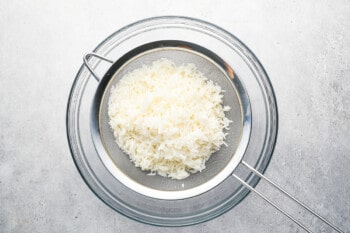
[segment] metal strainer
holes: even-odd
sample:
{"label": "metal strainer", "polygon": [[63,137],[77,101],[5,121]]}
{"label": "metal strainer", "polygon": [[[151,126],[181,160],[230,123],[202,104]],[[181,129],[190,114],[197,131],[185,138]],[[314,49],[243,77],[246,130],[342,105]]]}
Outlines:
{"label": "metal strainer", "polygon": [[[216,26],[202,21],[180,17],[161,17],[144,20],[124,28],[113,34],[100,44],[93,52],[84,56],[84,65],[80,70],[71,91],[67,111],[67,135],[74,160],[83,178],[100,199],[119,212],[133,219],[150,224],[166,226],[180,226],[194,224],[211,219],[229,210],[242,200],[250,190],[257,194],[305,230],[311,232],[307,227],[284,211],[254,188],[261,177],[327,224],[335,230],[341,232],[338,228],[326,220],[289,194],[262,174],[266,168],[273,151],[277,134],[277,108],[271,84],[261,64],[249,49],[234,36]],[[111,87],[115,85],[123,75],[144,64],[148,65],[159,58],[168,58],[177,64],[194,63],[199,70],[224,89],[224,105],[230,106],[231,110],[225,114],[232,122],[226,139],[227,147],[223,146],[206,162],[206,169],[199,173],[192,174],[184,180],[175,180],[159,176],[150,176],[132,163],[127,155],[122,152],[116,143],[108,122],[108,100]],[[100,60],[114,63],[111,67]],[[90,79],[92,74],[96,80]]]}
{"label": "metal strainer", "polygon": [[[219,184],[231,174],[234,169],[239,163],[244,154],[249,138],[251,127],[251,121],[250,106],[246,92],[243,87],[238,78],[234,76],[232,69],[228,69],[224,62],[212,52],[200,46],[182,41],[158,41],[139,47],[128,53],[116,62],[114,64],[100,82],[99,88],[95,97],[91,123],[93,129],[93,140],[100,156],[105,165],[113,175],[125,185],[137,192],[141,194],[155,198],[166,199],[181,199],[191,197],[205,192]],[[183,180],[171,179],[157,175],[153,176],[146,175],[150,173],[137,168],[130,161],[129,156],[122,151],[115,142],[115,138],[109,125],[108,108],[108,100],[110,93],[110,89],[127,73],[143,65],[147,65],[161,58],[166,58],[172,60],[178,65],[186,63],[193,63],[207,77],[222,87],[225,92],[223,101],[224,106],[231,106],[231,110],[226,113],[226,117],[233,121],[225,141],[228,146],[224,146],[209,159],[206,164],[206,168],[202,172],[193,174]]]}

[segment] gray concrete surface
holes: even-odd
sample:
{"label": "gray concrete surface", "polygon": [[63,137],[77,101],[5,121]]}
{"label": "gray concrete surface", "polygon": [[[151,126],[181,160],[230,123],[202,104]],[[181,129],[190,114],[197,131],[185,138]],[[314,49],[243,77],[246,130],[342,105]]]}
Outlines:
{"label": "gray concrete surface", "polygon": [[[272,160],[266,174],[344,230],[350,233],[350,5],[349,1],[198,1],[138,1],[134,0],[124,1],[67,1],[14,0],[0,2],[0,209],[0,232],[82,232],[86,233],[107,232],[248,232],[303,232],[298,227],[252,193],[241,204],[217,219],[196,226],[177,228],[159,228],[135,222],[115,212],[104,204],[93,194],[82,180],[73,163],[67,143],[65,127],[65,114],[68,95],[75,75],[82,62],[82,55],[90,51],[107,36],[121,27],[145,17],[164,15],[179,15],[195,17],[212,22],[230,31],[247,44],[258,57],[268,72],[276,92],[280,119],[278,140]],[[327,227],[283,198],[263,182],[257,187],[295,214],[316,232],[331,232]]]}

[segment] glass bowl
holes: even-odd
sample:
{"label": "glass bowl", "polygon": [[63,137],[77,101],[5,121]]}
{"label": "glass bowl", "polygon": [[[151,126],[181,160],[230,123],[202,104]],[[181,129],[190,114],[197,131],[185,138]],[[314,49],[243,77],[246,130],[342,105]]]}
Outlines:
{"label": "glass bowl", "polygon": [[[141,222],[163,226],[177,226],[190,225],[209,220],[226,212],[242,201],[249,191],[230,175],[234,173],[254,187],[260,179],[248,171],[243,169],[239,165],[242,158],[262,173],[266,169],[273,151],[277,134],[277,108],[273,90],[266,73],[260,63],[251,51],[240,41],[230,33],[212,24],[195,19],[180,17],[158,17],[140,21],[123,28],[114,33],[101,43],[93,52],[115,61],[119,61],[146,45],[156,43],[160,41],[180,41],[186,45],[195,45],[213,52],[217,57],[228,75],[236,86],[240,86],[246,96],[247,108],[243,108],[243,117],[242,124],[249,121],[249,131],[242,147],[241,154],[234,166],[226,169],[225,176],[221,176],[220,181],[212,184],[204,190],[191,195],[179,196],[184,198],[165,198],[166,193],[162,195],[143,193],[134,188],[127,179],[121,178],[112,171],[113,163],[106,162],[106,148],[97,143],[100,127],[96,127],[99,107],[95,103],[101,103],[101,99],[108,85],[109,80],[102,84],[95,80],[86,67],[82,65],[76,77],[69,97],[67,111],[67,134],[69,144],[74,161],[81,175],[89,187],[101,200],[121,214]],[[111,65],[93,57],[89,62],[97,74],[101,77],[106,77],[110,73],[119,71],[108,67]],[[141,53],[132,55],[137,57]]]}

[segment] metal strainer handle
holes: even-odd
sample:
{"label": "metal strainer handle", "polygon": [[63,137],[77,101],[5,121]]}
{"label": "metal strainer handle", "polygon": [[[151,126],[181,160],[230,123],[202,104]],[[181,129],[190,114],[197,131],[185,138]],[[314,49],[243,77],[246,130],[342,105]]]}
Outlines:
{"label": "metal strainer handle", "polygon": [[[323,217],[318,214],[309,207],[297,199],[275,183],[244,161],[241,162],[241,163],[258,176],[266,181],[285,195],[311,213],[316,217],[336,231],[340,233],[344,233],[343,231],[338,228],[338,227],[331,223]],[[234,177],[239,181],[247,188],[251,191],[252,191],[276,209],[302,228],[307,232],[312,232],[312,231],[299,221],[286,212],[260,192],[258,191],[243,180],[233,173],[232,176]]]}
{"label": "metal strainer handle", "polygon": [[102,60],[106,61],[110,63],[114,63],[115,62],[111,60],[98,54],[94,53],[89,53],[85,55],[84,55],[83,59],[84,63],[87,68],[99,83],[100,79],[93,69],[90,65],[88,61],[89,58],[92,57],[96,57]]}

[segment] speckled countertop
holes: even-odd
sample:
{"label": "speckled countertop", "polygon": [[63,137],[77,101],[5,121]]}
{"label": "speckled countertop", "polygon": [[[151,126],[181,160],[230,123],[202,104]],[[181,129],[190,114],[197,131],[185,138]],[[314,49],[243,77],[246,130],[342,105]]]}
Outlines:
{"label": "speckled countertop", "polygon": [[[92,50],[103,39],[121,27],[144,18],[163,15],[179,15],[199,18],[221,26],[241,39],[258,57],[269,75],[276,94],[279,111],[279,131],[276,148],[266,174],[345,231],[350,233],[350,18],[350,1],[198,1],[138,1],[134,0],[124,1],[67,1],[14,0],[0,2],[0,163],[0,232],[82,232],[86,233],[131,232],[258,232],[303,232],[295,224],[253,194],[227,213],[211,221],[194,226],[177,228],[161,228],[138,223],[115,212],[99,200],[90,190],[81,178],[72,160],[66,138],[65,121],[67,99],[75,76],[82,62],[83,54]],[[261,182],[257,188],[298,216],[316,232],[332,232],[326,226],[275,192],[265,183]]]}

